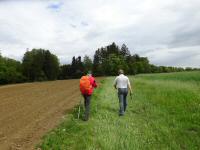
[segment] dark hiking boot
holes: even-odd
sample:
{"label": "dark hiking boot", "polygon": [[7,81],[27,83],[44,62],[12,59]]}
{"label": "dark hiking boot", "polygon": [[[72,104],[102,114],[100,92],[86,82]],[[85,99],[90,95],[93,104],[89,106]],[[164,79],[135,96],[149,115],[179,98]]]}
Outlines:
{"label": "dark hiking boot", "polygon": [[119,116],[124,116],[124,114],[119,114]]}
{"label": "dark hiking boot", "polygon": [[88,115],[87,117],[86,115],[84,118],[83,116],[83,121],[88,121],[89,119]]}

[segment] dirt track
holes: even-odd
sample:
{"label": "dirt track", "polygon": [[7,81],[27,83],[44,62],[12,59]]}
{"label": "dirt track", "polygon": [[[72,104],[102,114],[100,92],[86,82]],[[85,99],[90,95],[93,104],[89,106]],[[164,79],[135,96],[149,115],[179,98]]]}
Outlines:
{"label": "dirt track", "polygon": [[5,150],[9,149],[13,150],[20,149],[33,149],[43,135],[62,121],[62,118],[66,112],[73,108],[76,103],[80,101],[80,93],[78,89],[78,80],[65,80],[63,81],[57,81],[38,83],[32,83],[13,85],[4,86],[0,87],[0,150]]}

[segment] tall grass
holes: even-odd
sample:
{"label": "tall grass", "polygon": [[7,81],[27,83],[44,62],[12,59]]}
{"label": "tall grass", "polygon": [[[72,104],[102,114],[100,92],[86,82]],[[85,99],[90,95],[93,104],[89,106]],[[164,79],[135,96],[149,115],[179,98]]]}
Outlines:
{"label": "tall grass", "polygon": [[[157,149],[200,149],[200,79],[199,72],[188,73],[182,73],[147,75],[141,75],[134,77],[130,77],[134,90],[133,100],[128,97],[128,108],[125,116],[121,117],[118,116],[118,106],[119,108],[117,94],[112,85],[114,78],[109,77],[104,80],[101,87],[97,89],[92,99],[92,107],[90,120],[86,122],[77,119],[77,109],[76,107],[72,115],[56,129],[52,131],[44,137],[43,141],[40,146],[43,149],[53,149],[57,150],[70,149],[91,150],[95,149],[110,150]],[[194,81],[190,79],[194,77]]]}

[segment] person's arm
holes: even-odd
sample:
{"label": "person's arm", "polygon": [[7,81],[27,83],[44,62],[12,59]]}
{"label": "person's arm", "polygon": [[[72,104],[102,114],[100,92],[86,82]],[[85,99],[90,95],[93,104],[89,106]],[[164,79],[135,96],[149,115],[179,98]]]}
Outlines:
{"label": "person's arm", "polygon": [[91,78],[93,78],[92,81],[93,79],[92,85],[95,89],[97,87],[97,85],[96,81],[94,77]]}
{"label": "person's arm", "polygon": [[129,79],[128,80],[128,88],[129,88],[131,95],[133,93],[132,90],[132,89]]}
{"label": "person's arm", "polygon": [[97,84],[95,80],[94,79],[93,86],[95,89],[97,86]]}
{"label": "person's arm", "polygon": [[116,90],[117,88],[117,78],[115,78],[114,83],[113,85]]}

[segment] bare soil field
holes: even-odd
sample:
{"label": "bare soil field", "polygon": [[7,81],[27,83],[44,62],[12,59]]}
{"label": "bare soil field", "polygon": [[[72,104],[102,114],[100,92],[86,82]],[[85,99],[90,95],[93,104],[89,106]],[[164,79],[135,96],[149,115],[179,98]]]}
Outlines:
{"label": "bare soil field", "polygon": [[51,129],[60,123],[65,114],[73,108],[79,101],[81,97],[79,90],[79,80],[65,80],[61,81],[54,81],[38,83],[31,83],[19,84],[4,86],[0,86],[0,150],[8,150],[34,149],[35,144],[39,142],[42,136]]}

